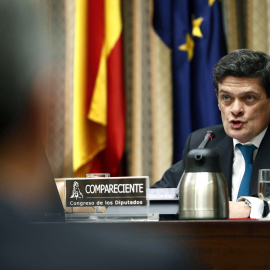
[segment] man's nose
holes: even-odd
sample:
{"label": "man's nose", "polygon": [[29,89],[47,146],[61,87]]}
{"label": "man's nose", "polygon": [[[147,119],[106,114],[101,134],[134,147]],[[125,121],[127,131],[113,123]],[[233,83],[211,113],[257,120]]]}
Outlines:
{"label": "man's nose", "polygon": [[237,100],[235,100],[232,104],[231,110],[232,114],[237,115],[242,115],[244,111],[243,105],[241,101]]}

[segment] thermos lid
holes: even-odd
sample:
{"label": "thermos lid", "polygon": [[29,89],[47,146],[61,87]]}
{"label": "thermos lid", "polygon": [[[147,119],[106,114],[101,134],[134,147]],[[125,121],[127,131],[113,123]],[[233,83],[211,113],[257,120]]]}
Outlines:
{"label": "thermos lid", "polygon": [[214,149],[200,148],[202,149],[194,149],[189,152],[186,159],[185,170],[185,172],[205,172],[222,173],[220,164],[219,155]]}

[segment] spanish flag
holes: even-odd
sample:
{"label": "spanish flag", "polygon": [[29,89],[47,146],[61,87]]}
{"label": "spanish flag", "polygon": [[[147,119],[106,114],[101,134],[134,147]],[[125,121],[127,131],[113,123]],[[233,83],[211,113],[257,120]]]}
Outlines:
{"label": "spanish flag", "polygon": [[120,164],[124,151],[125,129],[125,102],[123,80],[122,39],[121,0],[76,0],[76,10],[74,76],[74,124],[73,147],[73,165],[76,176],[85,176],[85,174],[91,172],[96,173],[100,172],[105,173],[109,173],[113,176],[120,175]]}

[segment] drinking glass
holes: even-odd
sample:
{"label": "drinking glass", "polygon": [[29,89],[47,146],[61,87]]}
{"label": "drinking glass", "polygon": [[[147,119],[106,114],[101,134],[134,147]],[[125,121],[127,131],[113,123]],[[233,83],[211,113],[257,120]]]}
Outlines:
{"label": "drinking glass", "polygon": [[[258,196],[268,202],[269,205],[270,199],[270,169],[260,169],[259,171],[258,184],[259,182],[258,192]],[[270,219],[270,214],[267,215],[266,219]]]}

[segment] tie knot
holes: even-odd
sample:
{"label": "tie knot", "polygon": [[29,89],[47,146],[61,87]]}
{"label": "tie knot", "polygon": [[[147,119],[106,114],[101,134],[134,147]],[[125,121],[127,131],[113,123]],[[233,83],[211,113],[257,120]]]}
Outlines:
{"label": "tie knot", "polygon": [[248,145],[237,144],[237,146],[240,150],[245,160],[245,163],[248,164],[252,164],[253,162],[253,152],[257,147],[254,145],[250,145],[246,146]]}

